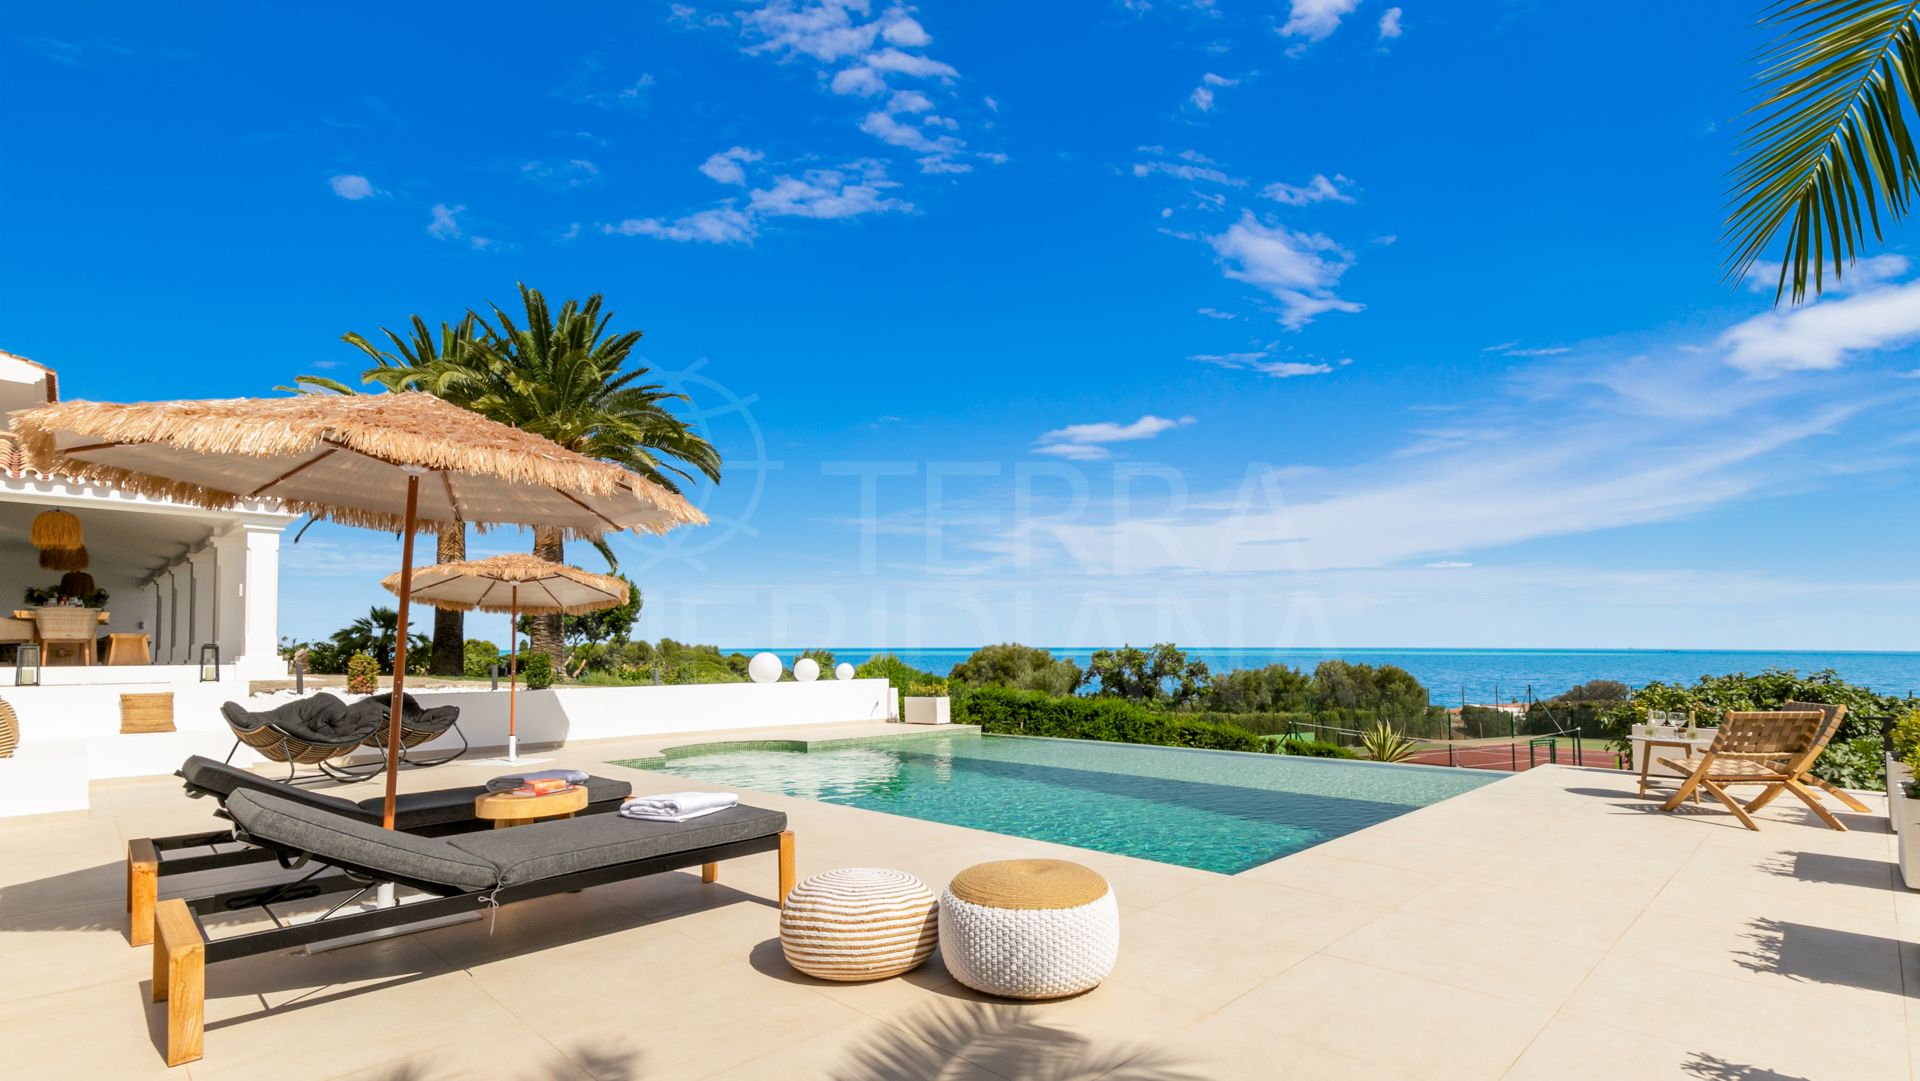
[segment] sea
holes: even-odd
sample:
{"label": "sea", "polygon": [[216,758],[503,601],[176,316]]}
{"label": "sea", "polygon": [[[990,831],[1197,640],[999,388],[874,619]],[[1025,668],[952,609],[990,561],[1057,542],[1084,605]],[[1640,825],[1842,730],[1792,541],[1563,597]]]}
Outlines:
{"label": "sea", "polygon": [[[1256,648],[1188,649],[1188,657],[1204,661],[1216,673],[1281,663],[1309,672],[1322,660],[1335,659],[1372,665],[1393,664],[1406,670],[1427,687],[1436,704],[1487,703],[1552,697],[1577,684],[1596,679],[1616,680],[1637,689],[1653,681],[1690,683],[1704,675],[1753,674],[1774,668],[1810,673],[1832,668],[1846,682],[1867,686],[1882,694],[1920,695],[1920,652],[1858,652],[1563,649],[1276,649]],[[859,664],[877,653],[891,652],[914,667],[944,675],[973,652],[973,647],[901,649],[848,648],[832,650],[837,660]],[[1084,668],[1096,647],[1049,647],[1054,656],[1072,658]],[[780,650],[784,660],[796,650]]]}

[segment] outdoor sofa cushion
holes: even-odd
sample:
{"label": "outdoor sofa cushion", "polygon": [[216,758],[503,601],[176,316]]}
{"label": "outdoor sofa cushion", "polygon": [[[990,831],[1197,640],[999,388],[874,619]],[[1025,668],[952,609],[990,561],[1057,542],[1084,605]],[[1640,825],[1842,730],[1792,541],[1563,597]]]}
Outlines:
{"label": "outdoor sofa cushion", "polygon": [[[396,799],[396,824],[403,823],[408,828],[456,822],[474,818],[474,799],[487,791],[483,785],[399,794]],[[586,783],[589,805],[583,813],[588,814],[617,811],[621,801],[632,793],[630,782],[589,775]],[[358,802],[358,809],[378,817],[384,813],[384,797],[372,797]]]}
{"label": "outdoor sofa cushion", "polygon": [[339,698],[324,693],[286,703],[268,711],[249,711],[233,701],[221,706],[223,716],[236,731],[249,732],[269,724],[297,740],[319,745],[341,745],[356,744],[371,735],[383,719],[366,712],[355,714]]}
{"label": "outdoor sofa cushion", "polygon": [[[457,706],[422,707],[412,695],[402,692],[402,723],[405,728],[433,732],[444,732],[458,720],[460,710]],[[356,728],[364,724],[370,734],[390,723],[391,695],[377,694],[359,700],[345,708],[350,719],[344,727]]]}
{"label": "outdoor sofa cushion", "polygon": [[626,818],[616,814],[535,823],[510,829],[464,834],[447,840],[449,845],[499,868],[501,884],[512,885],[659,856],[692,851],[733,842],[775,835],[786,829],[785,813],[743,805],[681,823],[651,822]]}
{"label": "outdoor sofa cushion", "polygon": [[[244,790],[262,792],[360,820],[378,821],[379,808],[371,815],[353,802],[339,797],[312,791],[284,782],[262,777],[247,770],[201,756],[189,756],[178,773],[191,787],[215,794],[223,803],[236,792]],[[469,799],[469,814],[472,805]]]}
{"label": "outdoor sofa cushion", "polygon": [[486,889],[497,884],[498,870],[492,863],[452,847],[448,841],[391,830],[274,795],[242,789],[229,798],[225,808],[246,835],[333,862],[343,863],[389,874],[398,879],[443,885],[466,891]]}

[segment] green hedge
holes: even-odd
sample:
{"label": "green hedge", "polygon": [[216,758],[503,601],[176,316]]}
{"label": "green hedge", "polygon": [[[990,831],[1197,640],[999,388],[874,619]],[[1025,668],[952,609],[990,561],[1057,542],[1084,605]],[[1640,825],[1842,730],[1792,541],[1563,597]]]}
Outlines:
{"label": "green hedge", "polygon": [[953,710],[955,722],[979,725],[984,732],[1254,752],[1263,750],[1263,741],[1253,733],[1237,726],[1190,720],[1176,714],[1155,712],[1114,697],[1055,697],[1042,692],[1018,691],[1000,687],[980,687],[955,700]]}

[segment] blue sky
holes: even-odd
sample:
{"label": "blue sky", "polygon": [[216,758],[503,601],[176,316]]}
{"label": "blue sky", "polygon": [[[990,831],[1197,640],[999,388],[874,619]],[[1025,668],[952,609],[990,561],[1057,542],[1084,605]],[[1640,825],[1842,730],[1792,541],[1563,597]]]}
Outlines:
{"label": "blue sky", "polygon": [[[68,397],[128,399],[266,394],[302,371],[351,377],[357,362],[338,336],[510,299],[519,280],[557,297],[599,291],[728,458],[725,481],[696,492],[713,526],[616,546],[648,601],[638,633],[745,646],[1183,641],[1206,645],[1920,648],[1913,553],[1920,285],[1909,224],[1823,302],[1792,312],[1720,279],[1724,179],[1744,125],[1754,5],[1351,0],[871,5],[640,3],[549,12],[475,3],[455,18],[402,5],[68,4],[15,10],[0,45],[8,168],[0,173],[0,346],[59,368]],[[282,633],[317,637],[383,597],[374,584],[399,558],[394,539],[322,524],[284,553]],[[475,551],[523,547],[503,532]]]}

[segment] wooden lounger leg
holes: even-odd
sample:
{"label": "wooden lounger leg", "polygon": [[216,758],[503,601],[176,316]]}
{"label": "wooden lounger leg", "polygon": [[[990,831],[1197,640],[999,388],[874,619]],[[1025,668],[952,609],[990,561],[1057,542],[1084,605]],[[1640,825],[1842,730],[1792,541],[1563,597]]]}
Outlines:
{"label": "wooden lounger leg", "polygon": [[153,937],[154,912],[157,896],[158,854],[151,839],[136,839],[129,842],[127,860],[127,910],[129,914],[129,940],[134,947],[149,944]]}
{"label": "wooden lounger leg", "polygon": [[1825,808],[1815,793],[1797,781],[1789,781],[1784,783],[1783,787],[1791,791],[1831,828],[1837,831],[1845,832],[1848,828]]}
{"label": "wooden lounger leg", "polygon": [[778,863],[778,902],[783,907],[787,896],[795,886],[795,863],[794,832],[786,829],[779,836]]}
{"label": "wooden lounger leg", "polygon": [[1731,797],[1723,787],[1703,777],[1700,783],[1736,816],[1746,828],[1757,832],[1759,828],[1738,801]]}
{"label": "wooden lounger leg", "polygon": [[709,884],[717,881],[718,865],[719,864],[712,862],[702,864],[701,881]]}
{"label": "wooden lounger leg", "polygon": [[168,1003],[166,1059],[170,1067],[201,1059],[203,1052],[205,942],[185,900],[171,899],[156,907],[154,921],[152,997]]}
{"label": "wooden lounger leg", "polygon": [[1869,807],[1838,786],[1820,778],[1807,775],[1804,779],[1821,790],[1832,795],[1850,809],[1858,813],[1871,813]]}

